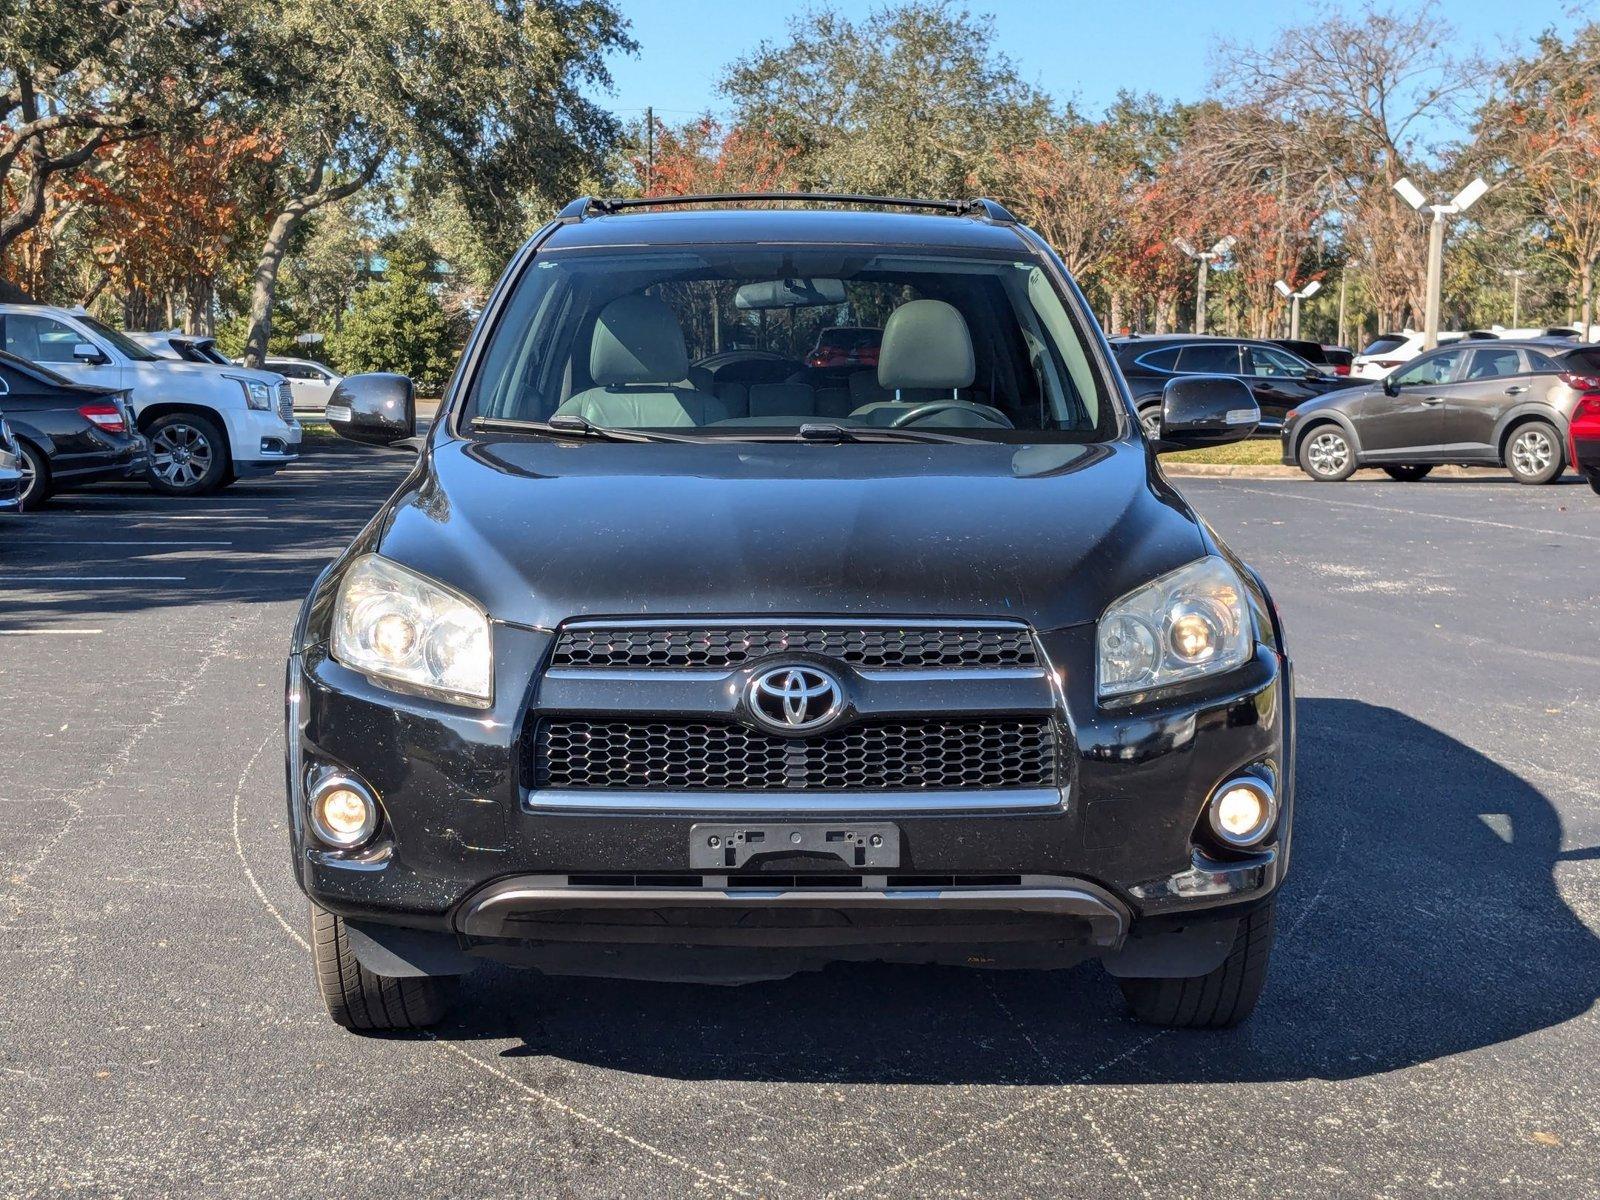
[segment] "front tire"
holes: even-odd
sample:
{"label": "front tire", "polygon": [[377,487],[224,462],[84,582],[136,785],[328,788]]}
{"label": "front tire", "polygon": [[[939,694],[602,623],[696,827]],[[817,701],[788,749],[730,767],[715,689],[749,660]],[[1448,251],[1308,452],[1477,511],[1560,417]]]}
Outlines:
{"label": "front tire", "polygon": [[1139,410],[1138,417],[1141,428],[1147,441],[1153,442],[1159,440],[1160,434],[1161,405],[1157,403],[1145,407]]}
{"label": "front tire", "polygon": [[1543,421],[1531,421],[1516,427],[1506,445],[1505,464],[1517,482],[1532,485],[1548,484],[1559,475],[1564,465],[1561,440],[1554,427]]}
{"label": "front tire", "polygon": [[48,463],[44,455],[30,444],[18,439],[19,461],[22,478],[17,513],[36,512],[47,503],[52,493],[52,483]]}
{"label": "front tire", "polygon": [[395,978],[380,976],[364,968],[350,948],[343,918],[312,904],[311,909],[311,941],[318,986],[331,1020],[342,1027],[354,1031],[374,1032],[419,1029],[438,1023],[447,1012],[454,978],[422,977]]}
{"label": "front tire", "polygon": [[1169,1028],[1194,1029],[1221,1029],[1235,1026],[1249,1017],[1257,1005],[1266,977],[1275,928],[1275,897],[1240,920],[1234,944],[1223,963],[1206,975],[1189,978],[1122,978],[1118,982],[1134,1017],[1142,1022]]}
{"label": "front tire", "polygon": [[195,496],[210,493],[220,487],[231,465],[225,438],[215,422],[208,418],[192,412],[174,412],[158,417],[144,431],[150,443],[152,456],[147,478],[153,489],[166,495]]}
{"label": "front tire", "polygon": [[1310,429],[1301,441],[1298,456],[1300,467],[1313,479],[1320,482],[1338,482],[1349,478],[1356,469],[1356,455],[1348,437],[1338,425],[1324,424]]}
{"label": "front tire", "polygon": [[1433,469],[1432,465],[1422,464],[1393,464],[1384,466],[1381,469],[1394,480],[1404,482],[1416,482],[1426,477]]}

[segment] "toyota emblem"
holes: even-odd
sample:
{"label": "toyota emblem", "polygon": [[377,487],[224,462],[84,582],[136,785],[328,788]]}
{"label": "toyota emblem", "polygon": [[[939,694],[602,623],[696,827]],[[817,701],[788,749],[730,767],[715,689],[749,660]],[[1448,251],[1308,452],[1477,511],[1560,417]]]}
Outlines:
{"label": "toyota emblem", "polygon": [[843,691],[837,680],[827,673],[815,667],[792,665],[768,669],[752,678],[747,691],[748,704],[754,718],[767,728],[786,733],[802,733],[822,727],[833,720],[843,706]]}

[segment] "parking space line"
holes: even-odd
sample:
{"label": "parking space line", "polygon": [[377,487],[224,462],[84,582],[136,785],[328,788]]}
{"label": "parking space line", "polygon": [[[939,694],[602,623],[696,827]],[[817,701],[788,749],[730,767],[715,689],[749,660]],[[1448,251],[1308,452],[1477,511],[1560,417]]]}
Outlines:
{"label": "parking space line", "polygon": [[13,575],[0,577],[0,585],[10,585],[34,583],[57,583],[72,582],[76,583],[141,582],[184,582],[187,576],[148,575],[128,576],[67,576]]}
{"label": "parking space line", "polygon": [[0,628],[0,636],[96,635],[104,633],[103,629],[97,628],[84,628],[55,627],[51,628],[27,629],[8,629]]}
{"label": "parking space line", "polygon": [[[1323,506],[1334,506],[1354,508],[1391,514],[1399,514],[1493,527],[1522,533],[1558,537],[1568,537],[1600,542],[1600,535],[1581,533],[1572,531],[1544,529],[1490,520],[1485,518],[1469,517],[1388,506],[1300,495],[1291,492],[1235,485],[1236,490],[1279,498],[1287,498]],[[1219,482],[1230,483],[1226,478]]]}
{"label": "parking space line", "polygon": [[56,538],[32,540],[24,538],[8,543],[9,545],[28,546],[80,545],[121,546],[233,546],[233,542],[229,540],[201,539],[168,540],[120,539],[72,539]]}

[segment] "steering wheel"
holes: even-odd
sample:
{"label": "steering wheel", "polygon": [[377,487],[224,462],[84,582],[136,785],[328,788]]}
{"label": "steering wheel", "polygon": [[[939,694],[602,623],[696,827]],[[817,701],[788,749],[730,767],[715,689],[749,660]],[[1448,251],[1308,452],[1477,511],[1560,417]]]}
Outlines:
{"label": "steering wheel", "polygon": [[987,425],[1003,428],[1016,428],[999,410],[978,411],[988,406],[976,406],[970,402],[955,400],[941,400],[921,404],[903,413],[891,422],[888,428],[902,428],[922,419],[947,411],[960,411],[979,418]]}

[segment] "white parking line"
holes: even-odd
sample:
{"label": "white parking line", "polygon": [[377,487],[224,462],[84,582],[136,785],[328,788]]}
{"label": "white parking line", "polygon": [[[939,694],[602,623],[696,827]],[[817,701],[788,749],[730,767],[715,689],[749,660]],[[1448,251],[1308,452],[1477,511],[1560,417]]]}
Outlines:
{"label": "white parking line", "polygon": [[186,580],[186,576],[146,575],[134,576],[68,576],[13,575],[0,577],[0,584],[52,583],[75,582],[91,583],[108,582],[181,582]]}
{"label": "white parking line", "polygon": [[230,546],[234,543],[228,540],[191,539],[185,540],[96,539],[29,539],[23,538],[7,544],[22,546],[90,545],[113,546]]}
{"label": "white parking line", "polygon": [[[1600,542],[1600,535],[1564,530],[1543,529],[1487,519],[1381,505],[1330,499],[1320,496],[1307,496],[1284,491],[1234,484],[1235,490],[1279,498],[1285,498],[1323,506],[1332,506],[1374,511],[1390,515],[1405,515],[1498,528],[1528,534],[1555,537],[1567,537]],[[1219,481],[1231,484],[1231,480],[1223,479]]]}
{"label": "white parking line", "polygon": [[53,628],[27,629],[6,629],[0,628],[0,636],[93,635],[103,634],[103,629],[97,628],[72,628],[57,627]]}

